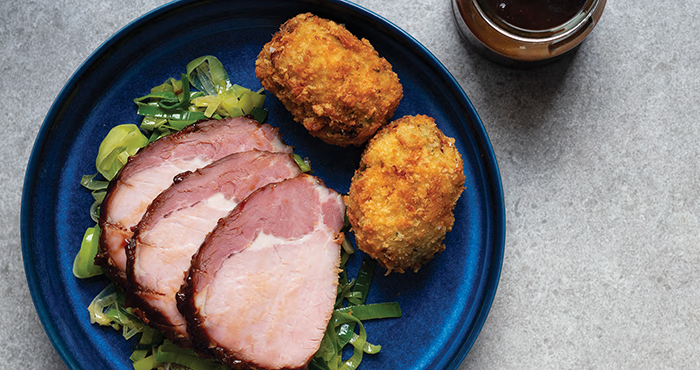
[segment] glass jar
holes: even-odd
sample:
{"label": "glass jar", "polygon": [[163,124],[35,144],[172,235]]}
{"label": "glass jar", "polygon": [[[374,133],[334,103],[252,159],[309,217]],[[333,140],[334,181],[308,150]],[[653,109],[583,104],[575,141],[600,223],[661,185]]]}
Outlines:
{"label": "glass jar", "polygon": [[454,17],[459,31],[467,42],[480,54],[502,65],[527,68],[546,64],[553,61],[576,48],[593,29],[600,18],[607,0],[452,0]]}

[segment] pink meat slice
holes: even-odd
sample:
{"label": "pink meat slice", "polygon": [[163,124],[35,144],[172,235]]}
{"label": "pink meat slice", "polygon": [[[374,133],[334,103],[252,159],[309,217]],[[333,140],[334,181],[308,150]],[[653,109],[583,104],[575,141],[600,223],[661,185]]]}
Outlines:
{"label": "pink meat slice", "polygon": [[172,341],[184,347],[190,347],[185,321],[177,308],[175,297],[183,282],[192,258],[207,235],[217,224],[218,219],[224,217],[252,192],[262,186],[298,176],[302,172],[290,154],[259,151],[248,151],[229,155],[205,167],[177,176],[175,183],[156,197],[137,226],[133,237],[126,249],[129,287],[127,294],[127,304],[135,308],[140,317],[151,326],[156,328]]}
{"label": "pink meat slice", "polygon": [[197,351],[214,356],[227,365],[239,368],[270,369],[303,369],[318,349],[333,310],[336,294],[344,211],[343,201],[336,192],[327,188],[315,177],[304,174],[294,178],[260,188],[235,208],[207,237],[194,257],[183,286],[178,294],[178,307],[187,319],[189,333]]}
{"label": "pink meat slice", "polygon": [[104,267],[107,274],[121,288],[126,289],[126,262],[125,247],[133,234],[132,229],[141,219],[146,209],[157,195],[172,184],[174,177],[178,174],[205,166],[229,154],[256,149],[268,151],[290,153],[292,149],[283,143],[277,129],[245,117],[239,117],[220,120],[212,120],[193,124],[178,132],[162,138],[148,145],[130,158],[119,174],[110,183],[107,195],[102,204],[99,225],[102,231],[100,238],[100,251],[94,262]]}

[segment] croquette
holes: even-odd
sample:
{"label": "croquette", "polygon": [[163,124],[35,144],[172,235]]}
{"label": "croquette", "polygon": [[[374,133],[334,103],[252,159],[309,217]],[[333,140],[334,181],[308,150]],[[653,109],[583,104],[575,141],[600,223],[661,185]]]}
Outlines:
{"label": "croquette", "polygon": [[302,123],[311,134],[329,144],[341,146],[361,146],[382,126],[392,117],[403,95],[403,89],[389,62],[380,56],[367,39],[359,40],[343,26],[306,12],[288,20],[264,47],[257,57],[255,72],[263,87],[274,94],[291,113],[296,121]]}
{"label": "croquette", "polygon": [[446,136],[436,125],[433,118],[423,115],[403,117],[386,125],[371,139],[362,155],[359,168],[355,171],[348,194],[344,199],[347,207],[346,211],[359,249],[378,261],[389,273],[393,271],[402,273],[410,269],[416,271],[432,259],[435,254],[445,249],[443,242],[447,232],[451,231],[455,219],[453,211],[457,201],[464,189],[465,178],[462,159],[454,144],[455,140]]}

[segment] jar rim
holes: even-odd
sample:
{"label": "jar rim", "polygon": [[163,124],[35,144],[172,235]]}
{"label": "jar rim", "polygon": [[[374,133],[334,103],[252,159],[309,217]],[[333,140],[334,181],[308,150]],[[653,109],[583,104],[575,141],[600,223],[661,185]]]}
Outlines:
{"label": "jar rim", "polygon": [[526,43],[533,43],[548,42],[567,37],[588,23],[588,19],[593,16],[593,12],[601,0],[587,0],[581,9],[572,17],[567,21],[561,24],[551,28],[539,30],[527,29],[513,25],[503,20],[499,17],[493,17],[481,4],[486,0],[472,0],[473,5],[479,14],[493,29],[507,37]]}

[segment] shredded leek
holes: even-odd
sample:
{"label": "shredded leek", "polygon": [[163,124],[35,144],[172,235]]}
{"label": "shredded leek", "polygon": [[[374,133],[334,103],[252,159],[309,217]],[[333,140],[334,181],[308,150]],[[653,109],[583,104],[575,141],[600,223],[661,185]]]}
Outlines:
{"label": "shredded leek", "polygon": [[103,274],[102,273],[102,269],[94,264],[94,260],[99,248],[98,243],[100,232],[99,226],[95,225],[95,226],[87,229],[84,235],[80,250],[79,251],[74,260],[73,267],[73,274],[79,278],[87,278]]}
{"label": "shredded leek", "polygon": [[207,55],[198,58],[192,61],[186,66],[187,76],[195,87],[209,95],[217,95],[225,91],[229,90],[232,86],[227,73],[221,62],[215,56]]}
{"label": "shredded leek", "polygon": [[99,208],[106,194],[106,190],[108,186],[109,182],[102,180],[96,180],[98,175],[97,173],[93,175],[84,175],[81,180],[81,185],[87,189],[92,191],[94,201],[90,209],[90,214],[93,221],[97,222],[99,217]]}
{"label": "shredded leek", "polygon": [[385,303],[380,303],[365,305],[358,305],[341,308],[334,310],[337,312],[350,314],[360,320],[371,320],[391,317],[392,318],[401,317],[401,310],[399,304],[395,302],[389,302]]}
{"label": "shredded leek", "polygon": [[[78,278],[83,279],[103,274],[102,269],[94,264],[94,259],[99,251],[99,238],[101,231],[97,224],[93,227],[87,228],[84,234],[79,251],[74,259],[73,268],[73,274]],[[99,216],[99,208],[106,194],[108,182],[101,180],[96,180],[98,174],[82,176],[81,185],[92,192],[94,200],[90,208],[90,215],[93,221],[97,223]]]}
{"label": "shredded leek", "polygon": [[108,186],[109,182],[107,181],[103,181],[97,180],[97,173],[92,175],[84,175],[81,180],[81,185],[88,189],[93,191],[106,190]]}
{"label": "shredded leek", "polygon": [[[113,284],[109,284],[106,288],[95,297],[88,308],[90,315],[91,323],[103,326],[110,326],[117,330],[122,330],[123,336],[127,339],[133,338],[136,334],[141,333],[139,341],[130,357],[135,370],[148,370],[164,368],[174,369],[176,368],[196,370],[229,370],[226,366],[214,360],[200,358],[193,350],[183,349],[164,339],[163,335],[156,330],[145,325],[135,316],[129,308],[124,308],[124,299],[122,294],[115,288]],[[176,364],[181,367],[172,366]]]}
{"label": "shredded leek", "polygon": [[[171,77],[162,84],[151,89],[151,93],[133,100],[138,107],[138,114],[144,116],[140,128],[151,133],[149,140],[152,141],[181,129],[188,124],[205,119],[218,119],[246,115],[250,115],[259,122],[264,122],[267,116],[267,111],[262,108],[265,98],[262,88],[256,92],[236,84],[232,84],[225,69],[220,61],[215,56],[207,55],[194,60],[186,65],[186,73],[181,74],[179,81]],[[199,90],[193,92],[191,88]]]}
{"label": "shredded leek", "polygon": [[103,326],[110,326],[117,330],[122,330],[122,334],[125,339],[130,339],[135,335],[143,331],[145,327],[143,323],[132,313],[131,309],[124,308],[124,299],[118,292],[112,283],[110,284],[95,297],[88,307],[90,315],[91,323]]}
{"label": "shredded leek", "polygon": [[[398,302],[365,305],[376,265],[376,261],[368,259],[363,260],[357,279],[348,281],[344,266],[348,259],[348,255],[344,250],[341,255],[341,270],[339,277],[338,293],[336,299],[336,306],[318,350],[309,365],[310,370],[355,370],[360,363],[364,353],[373,354],[379,353],[382,347],[367,342],[367,336],[362,320],[369,320],[401,317],[402,314]],[[353,355],[347,360],[342,359],[343,350],[347,344],[353,347]],[[346,299],[349,304],[343,308],[343,303]],[[353,331],[359,326],[359,335]]]}
{"label": "shredded leek", "polygon": [[354,249],[354,248],[350,242],[349,242],[346,237],[341,244],[341,246],[346,253],[348,254],[352,254],[355,252]]}
{"label": "shredded leek", "polygon": [[156,355],[156,358],[159,363],[165,363],[178,364],[193,370],[226,370],[230,368],[214,360],[204,359],[200,358],[192,349],[182,349],[166,339],[163,344],[158,347]]}
{"label": "shredded leek", "polygon": [[103,175],[105,179],[110,180],[114,177],[125,164],[129,156],[134,155],[138,150],[146,145],[148,141],[146,137],[142,134],[137,126],[133,124],[124,124],[113,127],[100,145],[96,161],[96,167],[99,173]]}
{"label": "shredded leek", "polygon": [[300,170],[305,173],[311,172],[311,170],[310,163],[308,159],[303,159],[300,155],[296,154],[293,154],[293,158],[298,166],[299,166]]}

